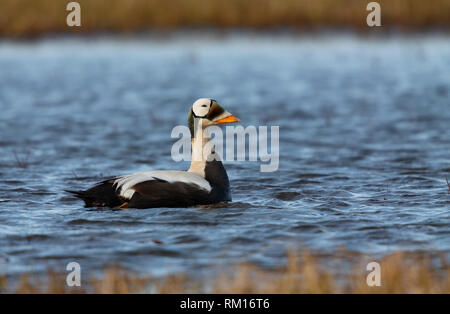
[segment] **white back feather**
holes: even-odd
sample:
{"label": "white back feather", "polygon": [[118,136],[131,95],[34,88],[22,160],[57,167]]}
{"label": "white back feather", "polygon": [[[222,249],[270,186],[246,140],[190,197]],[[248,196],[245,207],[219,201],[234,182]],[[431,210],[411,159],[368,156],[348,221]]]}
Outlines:
{"label": "white back feather", "polygon": [[171,170],[159,170],[155,171],[151,171],[139,172],[134,174],[122,176],[115,180],[114,184],[116,189],[120,189],[120,196],[130,200],[134,194],[135,190],[132,188],[136,185],[143,182],[158,179],[170,182],[181,182],[189,184],[194,184],[207,191],[208,193],[212,189],[208,181],[201,176],[197,174],[191,172]]}

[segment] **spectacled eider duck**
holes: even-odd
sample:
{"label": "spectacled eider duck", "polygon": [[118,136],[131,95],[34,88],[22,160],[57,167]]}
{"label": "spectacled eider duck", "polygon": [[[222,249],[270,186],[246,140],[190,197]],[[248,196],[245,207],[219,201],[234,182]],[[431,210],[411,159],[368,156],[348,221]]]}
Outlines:
{"label": "spectacled eider duck", "polygon": [[84,191],[68,191],[85,202],[85,207],[92,207],[96,206],[117,208],[144,208],[167,207],[183,207],[212,204],[231,200],[231,196],[228,176],[220,160],[215,154],[213,146],[207,143],[210,139],[204,130],[212,125],[235,122],[240,121],[224,109],[213,99],[200,98],[192,105],[188,117],[188,123],[191,134],[192,150],[192,156],[190,168],[186,171],[164,170],[139,172],[134,174],[115,177],[98,183],[93,187]]}

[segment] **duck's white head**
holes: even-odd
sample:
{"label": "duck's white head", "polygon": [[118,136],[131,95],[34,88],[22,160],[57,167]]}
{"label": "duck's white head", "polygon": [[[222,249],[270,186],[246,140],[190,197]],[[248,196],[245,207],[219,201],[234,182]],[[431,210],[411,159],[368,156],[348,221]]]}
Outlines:
{"label": "duck's white head", "polygon": [[[209,98],[201,98],[194,102],[192,106],[188,116],[188,122],[189,128],[191,132],[191,136],[194,137],[194,131],[195,127],[201,126],[202,130],[209,126],[214,125],[226,123],[239,122],[240,120],[235,117],[230,113],[224,109],[218,104],[216,100]],[[196,118],[198,123],[196,124]]]}

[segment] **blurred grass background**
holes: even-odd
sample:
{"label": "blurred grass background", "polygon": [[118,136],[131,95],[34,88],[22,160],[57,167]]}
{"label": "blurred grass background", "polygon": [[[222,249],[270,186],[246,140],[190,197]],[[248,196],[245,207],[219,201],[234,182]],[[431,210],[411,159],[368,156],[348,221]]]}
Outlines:
{"label": "blurred grass background", "polygon": [[[0,37],[30,37],[54,33],[131,32],[153,29],[202,28],[237,28],[266,29],[282,27],[290,27],[304,29],[325,27],[329,28],[349,27],[365,31],[370,29],[366,24],[368,0],[169,0],[78,0],[81,6],[82,27],[70,27],[66,26],[66,6],[71,0],[2,0],[0,4]],[[448,30],[450,25],[450,0],[380,0],[383,30],[398,27],[404,29],[425,29],[436,28]]]}
{"label": "blurred grass background", "polygon": [[[222,271],[215,277],[204,278],[198,277],[193,278],[184,273],[155,278],[118,267],[107,267],[101,277],[82,277],[82,287],[67,287],[66,282],[66,273],[57,273],[51,270],[43,277],[27,274],[22,275],[15,283],[5,276],[0,276],[0,293],[149,293],[251,293],[255,294],[266,293],[425,293],[450,293],[450,267],[444,255],[438,253],[396,252],[379,259],[373,259],[358,253],[341,250],[330,256],[323,256],[308,250],[302,250],[302,252],[292,251],[288,253],[286,265],[278,269],[267,270],[249,263],[240,264],[231,269]],[[381,268],[381,286],[369,287],[366,283],[366,277],[369,273],[366,269],[367,262],[378,261]],[[326,267],[324,261],[328,262]]]}

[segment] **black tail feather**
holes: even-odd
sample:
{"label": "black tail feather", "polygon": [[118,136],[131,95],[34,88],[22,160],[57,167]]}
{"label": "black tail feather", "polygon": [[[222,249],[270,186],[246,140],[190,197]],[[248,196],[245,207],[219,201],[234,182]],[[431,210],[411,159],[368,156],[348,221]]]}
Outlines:
{"label": "black tail feather", "polygon": [[63,190],[66,192],[72,194],[77,197],[81,197],[84,193],[86,191],[82,191],[68,190]]}
{"label": "black tail feather", "polygon": [[123,204],[123,200],[120,199],[116,190],[113,186],[113,180],[108,180],[101,182],[89,189],[84,191],[66,190],[65,191],[72,194],[76,197],[82,199],[85,203],[85,207],[92,207],[96,206],[107,207],[117,207]]}

